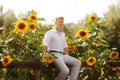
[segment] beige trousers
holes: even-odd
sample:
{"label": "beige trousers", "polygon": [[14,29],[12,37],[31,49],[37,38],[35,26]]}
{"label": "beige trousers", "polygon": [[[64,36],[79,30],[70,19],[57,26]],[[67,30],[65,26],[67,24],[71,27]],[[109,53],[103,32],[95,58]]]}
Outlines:
{"label": "beige trousers", "polygon": [[[55,80],[66,80],[68,77],[69,75],[69,80],[77,80],[78,75],[80,70],[81,62],[81,61],[71,56],[67,55],[63,55],[62,53],[58,53],[54,52],[55,56],[57,57],[54,62],[56,66],[59,70],[60,71]],[[68,67],[69,64],[70,67]]]}

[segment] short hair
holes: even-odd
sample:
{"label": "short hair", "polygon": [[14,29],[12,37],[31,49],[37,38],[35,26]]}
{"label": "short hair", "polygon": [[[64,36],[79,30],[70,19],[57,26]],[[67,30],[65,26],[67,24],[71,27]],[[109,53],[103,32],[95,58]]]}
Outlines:
{"label": "short hair", "polygon": [[57,17],[56,17],[54,21],[56,22],[59,18],[60,19],[64,20],[64,17],[60,16],[59,16]]}

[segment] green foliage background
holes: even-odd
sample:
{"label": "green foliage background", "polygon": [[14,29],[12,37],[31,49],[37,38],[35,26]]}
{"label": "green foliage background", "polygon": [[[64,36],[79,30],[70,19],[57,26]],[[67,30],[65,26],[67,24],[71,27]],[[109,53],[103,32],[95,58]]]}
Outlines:
{"label": "green foliage background", "polygon": [[[106,64],[106,61],[111,60],[109,57],[109,54],[113,51],[120,51],[119,44],[120,46],[119,27],[119,23],[120,25],[119,19],[120,21],[119,12],[120,11],[119,2],[118,5],[112,5],[107,13],[106,13],[104,18],[100,18],[99,16],[97,22],[93,23],[89,23],[86,18],[90,15],[87,15],[85,19],[80,22],[76,24],[72,23],[68,24],[65,24],[64,32],[65,30],[67,40],[70,45],[76,45],[77,49],[76,51],[72,51],[71,50],[70,55],[75,57],[81,60],[82,61],[86,61],[89,57],[93,56],[96,57],[97,61],[95,65],[90,67],[81,68],[78,80],[119,80],[119,76],[116,75],[116,70],[113,70],[110,66]],[[44,35],[45,32],[53,27],[53,25],[45,24],[41,24],[43,23],[41,22],[46,20],[44,18],[40,18],[38,23],[37,26],[37,31],[35,32],[28,31],[23,35],[24,34],[19,34],[15,32],[14,31],[13,22],[17,20],[14,15],[14,13],[12,13],[8,17],[5,13],[4,16],[6,16],[3,20],[5,20],[2,26],[5,29],[1,32],[0,39],[0,58],[1,58],[5,55],[9,54],[15,62],[16,61],[27,61],[40,60],[42,57],[42,53],[44,49],[42,43],[42,42]],[[12,70],[1,68],[0,71],[0,79],[3,80],[29,80],[30,76],[34,75],[33,70],[29,69],[28,70],[24,69],[12,69]],[[58,72],[58,71],[53,64],[44,64],[43,62],[42,66],[41,71],[40,77],[41,75],[41,80],[53,80]],[[89,30],[89,37],[86,39],[80,39],[75,37],[76,34],[79,29],[85,29]],[[112,61],[118,61],[120,60],[119,57]],[[14,16],[15,17],[11,19],[10,17],[11,15]],[[99,46],[95,46],[95,44],[101,45]],[[94,38],[98,37],[98,39],[97,40]],[[117,15],[112,15],[115,14]]]}

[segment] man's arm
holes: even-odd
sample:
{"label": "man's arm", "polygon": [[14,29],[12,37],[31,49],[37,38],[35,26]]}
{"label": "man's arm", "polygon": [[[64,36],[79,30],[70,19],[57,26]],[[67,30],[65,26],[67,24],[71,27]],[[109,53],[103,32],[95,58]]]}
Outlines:
{"label": "man's arm", "polygon": [[48,53],[48,47],[46,46],[44,46],[44,53]]}
{"label": "man's arm", "polygon": [[66,48],[64,48],[64,53],[65,55],[69,55],[69,52],[68,47]]}

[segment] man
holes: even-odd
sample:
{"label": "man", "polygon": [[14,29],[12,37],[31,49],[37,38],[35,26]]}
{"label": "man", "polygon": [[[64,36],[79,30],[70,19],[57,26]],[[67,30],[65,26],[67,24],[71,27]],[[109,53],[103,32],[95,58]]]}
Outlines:
{"label": "man", "polygon": [[[46,32],[46,34],[45,34],[43,43],[45,46],[45,51],[48,52],[53,52],[56,57],[57,57],[54,62],[56,66],[59,70],[60,71],[55,80],[66,80],[68,76],[70,76],[69,79],[70,80],[77,80],[77,79],[79,72],[81,64],[80,60],[77,59],[71,56],[69,56],[68,46],[65,38],[65,35],[62,29],[63,29],[64,25],[64,18],[62,17],[59,17],[55,18],[55,27],[52,29]],[[71,69],[69,69],[67,65],[70,65],[71,67]]]}

